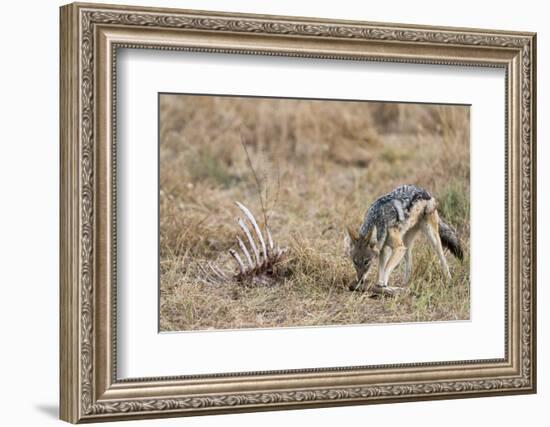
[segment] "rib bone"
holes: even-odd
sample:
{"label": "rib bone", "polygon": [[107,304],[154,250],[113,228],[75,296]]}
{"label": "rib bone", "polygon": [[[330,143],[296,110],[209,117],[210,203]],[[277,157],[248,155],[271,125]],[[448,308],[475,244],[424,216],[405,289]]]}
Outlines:
{"label": "rib bone", "polygon": [[226,280],[230,279],[229,278],[223,271],[218,268],[220,267],[215,266],[210,263],[208,263],[209,266],[214,273],[222,279]]}
{"label": "rib bone", "polygon": [[256,263],[259,265],[261,261],[260,255],[254,240],[249,230],[244,221],[240,218],[238,220],[239,227],[240,226],[247,238],[252,250],[254,253],[256,259]]}
{"label": "rib bone", "polygon": [[265,231],[267,235],[269,246],[269,252],[272,252],[274,248],[274,245],[272,237],[269,229],[266,223],[265,227]]}
{"label": "rib bone", "polygon": [[[275,245],[273,238],[266,223],[264,227],[265,233],[265,239],[256,220],[250,210],[239,202],[235,202],[236,206],[242,211],[254,229],[254,233],[252,233],[247,224],[241,217],[237,219],[238,224],[245,236],[248,242],[248,246],[240,236],[236,236],[236,240],[242,254],[246,260],[246,266],[236,249],[229,249],[229,253],[235,262],[238,269],[230,273],[208,262],[205,269],[201,264],[199,267],[203,276],[200,280],[206,283],[218,285],[232,281],[257,285],[266,285],[273,283],[274,279],[273,275],[275,266],[281,262],[286,254],[286,251],[281,249],[279,245]],[[253,234],[255,235],[261,247],[261,252],[259,249]],[[251,251],[254,255],[254,260],[251,254]]]}
{"label": "rib bone", "polygon": [[237,236],[237,240],[240,248],[247,260],[251,269],[255,267],[255,265],[250,255],[250,254],[241,238]]}
{"label": "rib bone", "polygon": [[241,274],[244,274],[246,270],[244,265],[239,255],[232,249],[230,249],[229,252],[233,257],[237,263]]}
{"label": "rib bone", "polygon": [[218,285],[220,284],[218,276],[213,274],[212,271],[209,271],[204,268],[201,264],[198,264],[199,268],[203,274],[203,278],[202,276],[200,280],[207,284],[211,284]]}
{"label": "rib bone", "polygon": [[259,227],[254,217],[248,208],[247,208],[242,204],[240,202],[236,201],[235,203],[247,217],[252,224],[255,231],[256,235],[258,238],[262,247],[264,257],[267,259],[267,254],[266,245],[263,237]]}

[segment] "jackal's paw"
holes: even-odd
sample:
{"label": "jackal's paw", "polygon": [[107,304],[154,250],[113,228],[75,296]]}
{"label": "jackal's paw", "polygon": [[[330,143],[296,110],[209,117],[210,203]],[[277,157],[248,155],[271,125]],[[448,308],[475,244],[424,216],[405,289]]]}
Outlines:
{"label": "jackal's paw", "polygon": [[354,280],[349,284],[348,289],[353,292],[356,291],[360,291],[362,287],[361,286],[359,281],[355,280]]}
{"label": "jackal's paw", "polygon": [[374,284],[369,290],[373,295],[380,296],[395,296],[398,292],[402,291],[402,289],[395,287],[383,286],[385,285],[379,284]]}

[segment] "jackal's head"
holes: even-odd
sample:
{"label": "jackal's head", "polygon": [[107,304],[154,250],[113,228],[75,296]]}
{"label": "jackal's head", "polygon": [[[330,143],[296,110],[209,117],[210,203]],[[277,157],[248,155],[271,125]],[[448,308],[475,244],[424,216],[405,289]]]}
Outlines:
{"label": "jackal's head", "polygon": [[365,236],[361,236],[351,228],[347,226],[345,240],[345,249],[347,254],[351,259],[356,270],[357,276],[358,284],[362,284],[368,271],[374,259],[379,253],[376,243],[371,239],[373,231],[372,228]]}

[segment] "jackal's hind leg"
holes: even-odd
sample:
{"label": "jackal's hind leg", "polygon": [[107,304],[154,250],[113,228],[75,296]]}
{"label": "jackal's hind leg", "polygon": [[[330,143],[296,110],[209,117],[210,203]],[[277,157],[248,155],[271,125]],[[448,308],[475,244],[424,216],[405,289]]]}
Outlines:
{"label": "jackal's hind leg", "polygon": [[410,278],[412,274],[412,247],[410,246],[406,248],[405,259],[405,265],[404,280],[404,284],[408,284],[410,280]]}
{"label": "jackal's hind leg", "polygon": [[449,280],[451,279],[451,275],[447,264],[438,230],[438,226],[439,218],[437,211],[435,211],[427,215],[426,220],[423,226],[424,231],[429,241],[436,252],[439,259],[442,271],[446,279]]}
{"label": "jackal's hind leg", "polygon": [[403,239],[404,245],[406,246],[405,261],[405,265],[404,284],[408,284],[410,280],[412,273],[412,251],[414,244],[415,239],[418,233],[419,229],[416,227],[406,233]]}

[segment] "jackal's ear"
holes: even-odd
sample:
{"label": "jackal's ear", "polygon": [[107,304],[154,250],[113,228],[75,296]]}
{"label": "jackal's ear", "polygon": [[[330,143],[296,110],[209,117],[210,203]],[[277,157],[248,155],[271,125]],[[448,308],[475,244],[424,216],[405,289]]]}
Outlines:
{"label": "jackal's ear", "polygon": [[355,245],[359,238],[358,233],[354,231],[351,227],[347,226],[345,230],[344,246],[344,250],[345,254],[349,257],[351,257],[351,253],[354,245]]}
{"label": "jackal's ear", "polygon": [[365,242],[370,242],[373,234],[374,228],[372,227],[370,227],[369,231],[367,233],[363,238]]}
{"label": "jackal's ear", "polygon": [[359,233],[349,226],[347,226],[346,229],[346,237],[350,239],[353,243],[357,242],[359,239]]}

